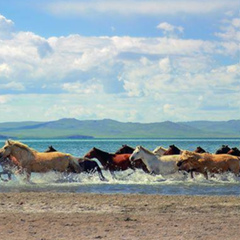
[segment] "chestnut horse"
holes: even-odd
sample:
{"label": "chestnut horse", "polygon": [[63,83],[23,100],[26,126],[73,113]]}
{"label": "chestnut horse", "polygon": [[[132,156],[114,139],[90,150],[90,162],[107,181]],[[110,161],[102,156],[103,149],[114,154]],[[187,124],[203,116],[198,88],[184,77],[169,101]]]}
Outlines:
{"label": "chestnut horse", "polygon": [[228,145],[222,145],[222,147],[217,150],[215,154],[226,154],[231,150]]}
{"label": "chestnut horse", "polygon": [[182,153],[182,150],[181,150],[177,147],[174,145],[170,145],[168,150],[166,150],[166,152],[162,155],[178,155]]}
{"label": "chestnut horse", "polygon": [[240,156],[240,150],[237,148],[235,147],[233,148],[226,153],[232,155],[236,156]]}
{"label": "chestnut horse", "polygon": [[202,147],[198,146],[194,151],[196,153],[206,153],[206,152]]}
{"label": "chestnut horse", "polygon": [[[92,160],[85,158],[80,158],[78,162],[79,162],[79,165],[82,173],[83,172],[89,173],[91,174],[96,172],[97,170],[99,177],[99,179],[102,181],[107,181],[107,180],[103,175],[101,169],[98,164],[98,163],[93,160]],[[49,146],[47,150],[44,152],[54,152],[58,151],[52,146]],[[70,165],[67,171],[68,172],[76,173],[75,169],[72,167]]]}
{"label": "chestnut horse", "polygon": [[208,173],[218,173],[229,172],[227,171],[233,172],[237,177],[239,174],[240,166],[239,162],[240,158],[226,154],[213,154],[205,153],[201,154],[188,151],[184,151],[181,156],[180,159],[177,163],[179,170],[188,171],[186,172],[191,172],[191,177],[193,177],[192,172],[196,172],[204,174],[207,180],[208,178]]}
{"label": "chestnut horse", "polygon": [[[149,171],[147,167],[142,160],[143,159],[139,159],[137,160],[132,162],[133,166],[138,169],[142,169],[144,172],[149,173]],[[124,154],[129,153],[127,154],[132,154],[135,149],[127,145],[121,145],[123,146],[114,153],[117,154]]]}
{"label": "chestnut horse", "polygon": [[123,171],[129,169],[135,170],[135,168],[133,164],[129,159],[129,158],[131,154],[114,154],[103,151],[97,148],[93,147],[89,152],[84,155],[84,157],[91,158],[89,159],[95,158],[99,160],[105,170],[109,170],[113,178],[115,178],[114,170],[115,171]]}
{"label": "chestnut horse", "polygon": [[32,172],[37,172],[41,173],[50,171],[55,170],[53,171],[65,172],[70,165],[74,168],[76,172],[80,172],[80,167],[78,163],[78,158],[74,157],[69,154],[59,152],[43,153],[37,151],[20,142],[8,140],[5,144],[0,150],[0,160],[5,159],[10,156],[10,160],[22,170],[25,170],[27,175],[27,180],[29,181]]}

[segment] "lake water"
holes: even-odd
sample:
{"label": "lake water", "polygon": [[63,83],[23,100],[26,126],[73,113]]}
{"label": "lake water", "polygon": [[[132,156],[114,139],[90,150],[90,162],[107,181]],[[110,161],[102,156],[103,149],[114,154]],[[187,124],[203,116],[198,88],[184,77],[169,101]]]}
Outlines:
{"label": "lake water", "polygon": [[[192,179],[187,175],[181,173],[165,176],[154,176],[144,173],[141,169],[134,172],[130,170],[116,173],[117,179],[112,179],[108,171],[103,171],[104,176],[110,181],[106,182],[100,181],[97,174],[92,175],[84,174],[72,174],[68,177],[64,177],[59,173],[55,173],[51,172],[43,174],[33,174],[31,179],[33,183],[25,183],[20,176],[14,176],[12,181],[6,182],[0,182],[0,192],[29,192],[27,191],[44,192],[49,191],[58,192],[93,193],[99,193],[142,194],[191,195],[240,195],[240,178],[236,177],[230,173],[221,175],[217,175],[213,178],[206,180],[203,176],[199,175]],[[89,151],[92,147],[96,147],[108,152],[114,152],[121,147],[122,143],[133,147],[140,145],[152,150],[159,146],[167,147],[173,143],[181,149],[195,150],[198,145],[210,152],[215,152],[221,145],[225,144],[231,147],[240,147],[240,139],[99,139],[77,140],[50,140],[22,140],[22,142],[39,151],[45,151],[50,144],[59,151],[69,153],[75,156],[82,156]],[[0,147],[4,146],[4,141],[0,139]]]}

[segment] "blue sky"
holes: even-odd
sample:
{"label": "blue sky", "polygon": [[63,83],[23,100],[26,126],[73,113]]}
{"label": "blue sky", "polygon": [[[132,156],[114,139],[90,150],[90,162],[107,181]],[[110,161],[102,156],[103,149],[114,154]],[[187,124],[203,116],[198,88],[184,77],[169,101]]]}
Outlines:
{"label": "blue sky", "polygon": [[210,1],[184,0],[171,0],[167,1],[157,0],[130,0],[114,1],[110,0],[74,1],[50,1],[10,0],[0,2],[0,107],[1,113],[0,122],[11,121],[48,121],[66,117],[73,117],[79,119],[98,119],[109,118],[125,122],[129,121],[142,122],[208,120],[240,119],[240,59],[240,18],[239,14],[240,4],[239,0],[214,0]]}

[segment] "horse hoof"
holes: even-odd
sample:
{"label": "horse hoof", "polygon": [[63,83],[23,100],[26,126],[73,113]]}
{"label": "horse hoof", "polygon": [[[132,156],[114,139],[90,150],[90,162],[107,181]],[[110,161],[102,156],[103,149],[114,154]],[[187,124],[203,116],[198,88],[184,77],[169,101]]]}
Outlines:
{"label": "horse hoof", "polygon": [[100,180],[105,182],[109,182],[109,180],[105,178],[104,179],[100,179]]}

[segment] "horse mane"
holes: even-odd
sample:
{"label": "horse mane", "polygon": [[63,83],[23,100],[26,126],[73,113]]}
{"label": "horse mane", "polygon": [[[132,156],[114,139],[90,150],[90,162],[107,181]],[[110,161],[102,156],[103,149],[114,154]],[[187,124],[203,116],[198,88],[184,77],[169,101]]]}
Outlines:
{"label": "horse mane", "polygon": [[112,154],[105,151],[99,149],[95,147],[92,149],[107,155],[111,155]]}
{"label": "horse mane", "polygon": [[137,146],[136,149],[141,149],[148,153],[152,155],[153,155],[155,154],[151,151],[141,146]]}
{"label": "horse mane", "polygon": [[18,141],[9,140],[6,142],[10,145],[13,145],[18,147],[22,149],[27,151],[27,152],[31,153],[35,152],[34,153],[38,152],[36,150],[31,148],[25,144],[22,143]]}
{"label": "horse mane", "polygon": [[192,156],[197,157],[202,156],[198,153],[193,152],[191,151],[185,150],[182,152],[182,156],[185,157],[185,156],[188,157],[194,157]]}
{"label": "horse mane", "polygon": [[154,151],[158,151],[160,149],[164,151],[167,151],[167,149],[161,146],[160,146],[155,149],[154,150]]}

